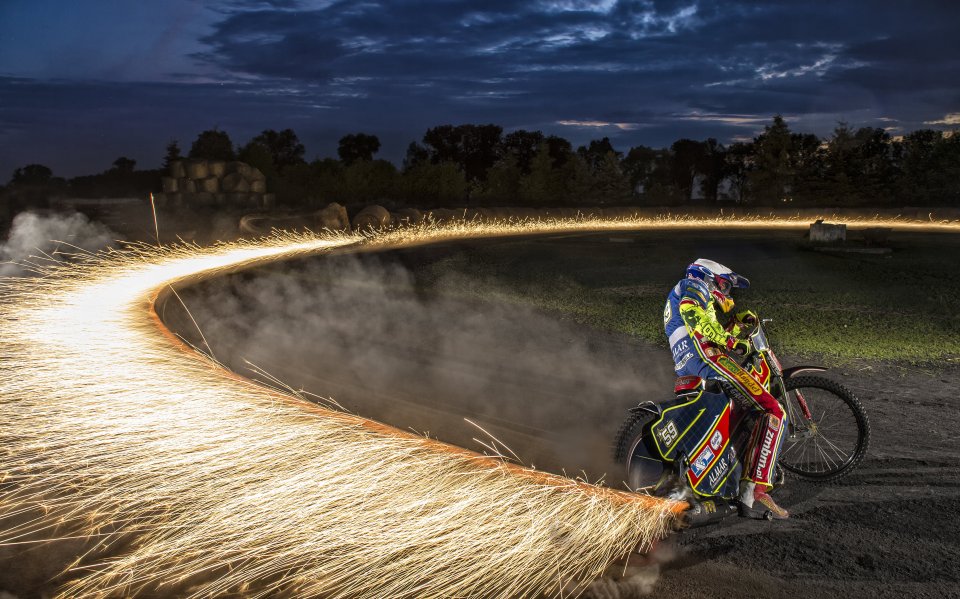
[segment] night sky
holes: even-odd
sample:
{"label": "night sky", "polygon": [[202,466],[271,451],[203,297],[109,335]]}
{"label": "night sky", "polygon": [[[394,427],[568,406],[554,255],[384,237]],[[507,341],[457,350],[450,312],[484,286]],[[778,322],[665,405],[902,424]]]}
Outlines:
{"label": "night sky", "polygon": [[725,143],[755,136],[776,112],[785,115],[792,129],[827,136],[840,119],[856,126],[883,126],[895,134],[926,127],[942,129],[960,128],[960,1],[763,2],[509,1],[262,1],[0,0],[0,184],[8,180],[14,168],[33,162],[47,164],[60,177],[102,172],[121,154],[136,159],[140,168],[157,168],[169,140],[178,139],[185,153],[198,132],[215,126],[229,133],[235,143],[244,143],[265,128],[293,128],[307,147],[307,159],[336,155],[337,139],[349,132],[377,134],[384,145],[379,156],[399,163],[409,142],[420,139],[427,128],[438,124],[491,123],[561,135],[578,144],[607,135],[621,151],[639,143],[660,148],[681,137],[714,137]]}

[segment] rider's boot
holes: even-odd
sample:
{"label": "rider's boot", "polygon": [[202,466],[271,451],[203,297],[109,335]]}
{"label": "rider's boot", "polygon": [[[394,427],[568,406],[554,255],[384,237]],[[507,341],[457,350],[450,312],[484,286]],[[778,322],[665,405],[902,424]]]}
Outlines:
{"label": "rider's boot", "polygon": [[739,498],[739,516],[757,519],[782,520],[789,518],[789,512],[778,505],[768,493],[765,485],[757,485],[754,481],[744,480],[741,484],[741,490]]}

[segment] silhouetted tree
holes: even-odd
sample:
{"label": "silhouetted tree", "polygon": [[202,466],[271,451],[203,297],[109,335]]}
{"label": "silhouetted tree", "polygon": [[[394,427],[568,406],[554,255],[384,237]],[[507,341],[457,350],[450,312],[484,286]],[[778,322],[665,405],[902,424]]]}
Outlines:
{"label": "silhouetted tree", "polygon": [[136,164],[136,160],[123,156],[121,156],[114,161],[112,170],[115,174],[122,175],[129,175],[134,172]]}
{"label": "silhouetted tree", "polygon": [[755,142],[755,169],[750,172],[750,180],[751,198],[762,203],[771,203],[780,202],[791,189],[793,173],[790,166],[791,137],[788,125],[781,116],[777,115]]}
{"label": "silhouetted tree", "polygon": [[163,170],[169,170],[171,163],[182,159],[181,151],[177,140],[171,140],[166,147],[166,151],[163,162]]}
{"label": "silhouetted tree", "polygon": [[451,162],[459,165],[468,181],[482,181],[487,172],[500,157],[502,127],[493,124],[483,125],[466,124],[457,126],[444,125],[428,129],[423,138],[423,142],[430,153],[430,160],[434,163]]}
{"label": "silhouetted tree", "polygon": [[754,142],[735,142],[728,147],[725,156],[724,170],[726,177],[730,182],[729,187],[726,193],[727,197],[717,199],[727,199],[739,202],[747,201],[749,173],[754,166],[755,151]]}
{"label": "silhouetted tree", "polygon": [[638,193],[642,193],[641,189],[645,192],[648,185],[648,179],[655,167],[658,151],[645,146],[637,146],[630,149],[622,162],[622,167],[630,182],[631,190]]}
{"label": "silhouetted tree", "polygon": [[363,160],[357,159],[344,169],[344,196],[348,201],[367,203],[377,202],[381,203],[395,192],[397,185],[397,168],[387,160]]}
{"label": "silhouetted tree", "polygon": [[189,157],[195,159],[218,160],[233,161],[236,157],[232,142],[227,133],[215,128],[201,132],[193,143],[189,153]]}
{"label": "silhouetted tree", "polygon": [[411,142],[408,146],[403,163],[403,170],[406,171],[416,166],[429,161],[430,157],[430,152],[428,149],[416,142]]}
{"label": "silhouetted tree", "polygon": [[376,136],[360,133],[343,136],[339,141],[338,150],[338,155],[345,165],[350,165],[358,160],[367,161],[373,160],[373,156],[379,151],[381,145],[379,140]]}
{"label": "silhouetted tree", "polygon": [[10,181],[10,185],[41,185],[51,183],[53,179],[53,174],[51,169],[45,165],[37,164],[30,164],[15,170]]}
{"label": "silhouetted tree", "polygon": [[550,147],[548,143],[542,143],[532,161],[530,173],[523,177],[520,184],[520,197],[526,205],[543,206],[558,202],[564,197],[562,182],[555,174],[554,162],[550,152]]}
{"label": "silhouetted tree", "polygon": [[468,183],[461,169],[457,164],[449,162],[436,164],[426,162],[415,166],[404,173],[401,179],[403,188],[406,196],[412,204],[424,207],[430,207],[461,204],[465,201],[468,187]]}
{"label": "silhouetted tree", "polygon": [[622,170],[620,164],[620,159],[616,152],[609,151],[593,171],[593,185],[596,192],[595,197],[600,204],[620,204],[629,199],[631,190],[629,180]]}
{"label": "silhouetted tree", "polygon": [[671,147],[673,181],[684,201],[689,201],[693,195],[693,186],[698,174],[704,172],[705,150],[702,143],[694,140],[684,138],[674,142]]}
{"label": "silhouetted tree", "polygon": [[305,148],[294,131],[288,128],[278,132],[272,129],[264,130],[250,141],[266,148],[270,153],[274,167],[278,172],[282,172],[285,168],[295,165],[304,163]]}
{"label": "silhouetted tree", "polygon": [[520,196],[520,185],[523,174],[519,164],[517,153],[508,151],[487,173],[486,181],[475,195],[479,203],[485,205],[507,205],[518,200]]}
{"label": "silhouetted tree", "polygon": [[507,134],[503,137],[501,155],[511,155],[515,158],[517,166],[523,174],[529,173],[532,161],[537,152],[540,145],[544,140],[544,136],[542,132],[538,131],[529,131],[521,129]]}
{"label": "silhouetted tree", "polygon": [[622,157],[622,153],[615,150],[607,136],[599,140],[591,140],[588,146],[581,146],[577,149],[577,153],[586,163],[592,170],[597,171],[606,160],[608,154],[613,153],[618,160]]}

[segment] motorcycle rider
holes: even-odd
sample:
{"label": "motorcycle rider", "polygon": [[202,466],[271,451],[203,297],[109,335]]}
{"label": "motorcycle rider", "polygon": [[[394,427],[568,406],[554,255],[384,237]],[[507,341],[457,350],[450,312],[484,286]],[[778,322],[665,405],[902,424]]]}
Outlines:
{"label": "motorcycle rider", "polygon": [[679,281],[669,294],[664,311],[664,323],[678,376],[693,375],[706,379],[725,381],[740,391],[756,410],[764,412],[756,424],[747,451],[747,461],[740,487],[740,515],[762,519],[767,512],[775,519],[786,519],[790,514],[776,503],[768,493],[773,487],[772,480],[786,422],[784,410],[780,403],[728,355],[729,351],[747,353],[752,350],[749,341],[737,337],[742,325],[756,324],[756,315],[751,312],[741,312],[732,319],[727,330],[717,321],[716,306],[725,314],[732,310],[734,302],[730,294],[734,288],[747,288],[750,281],[717,262],[706,259],[698,259],[687,267],[685,278]]}

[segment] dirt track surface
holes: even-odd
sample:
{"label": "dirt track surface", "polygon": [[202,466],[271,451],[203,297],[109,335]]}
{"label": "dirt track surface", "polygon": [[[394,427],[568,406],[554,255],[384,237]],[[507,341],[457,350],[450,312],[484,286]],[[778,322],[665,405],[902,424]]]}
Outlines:
{"label": "dirt track surface", "polygon": [[653,593],[658,596],[699,598],[728,597],[885,598],[889,597],[960,597],[960,443],[957,431],[960,426],[960,403],[956,391],[960,383],[960,368],[955,366],[940,370],[875,364],[841,367],[829,373],[858,395],[870,417],[873,433],[870,452],[855,472],[836,484],[819,486],[790,479],[777,496],[793,515],[789,521],[770,523],[732,519],[714,528],[691,531],[664,542],[671,558],[663,565]]}

